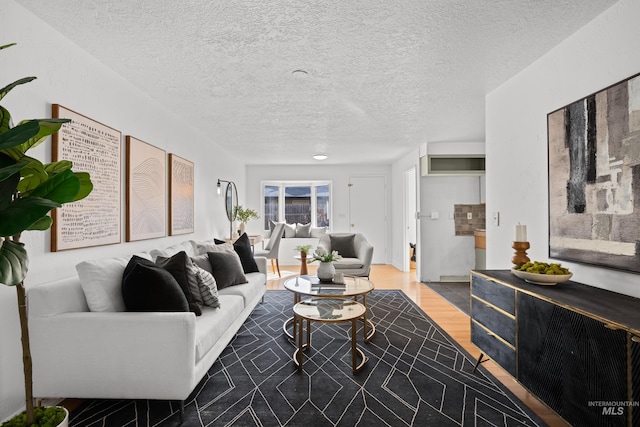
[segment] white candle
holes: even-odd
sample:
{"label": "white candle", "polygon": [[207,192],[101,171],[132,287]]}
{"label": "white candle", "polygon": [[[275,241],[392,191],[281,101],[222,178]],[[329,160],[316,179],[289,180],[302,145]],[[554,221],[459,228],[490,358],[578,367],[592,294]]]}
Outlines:
{"label": "white candle", "polygon": [[515,224],[515,240],[513,241],[520,242],[526,242],[527,240],[527,236],[526,225],[517,224],[516,226]]}

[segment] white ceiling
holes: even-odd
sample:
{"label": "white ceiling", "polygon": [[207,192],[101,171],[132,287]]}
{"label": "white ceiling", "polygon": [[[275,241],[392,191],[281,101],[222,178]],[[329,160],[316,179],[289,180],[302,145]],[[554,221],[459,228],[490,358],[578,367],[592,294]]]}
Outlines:
{"label": "white ceiling", "polygon": [[143,91],[202,131],[212,141],[245,158],[248,164],[311,164],[314,152],[326,152],[330,157],[323,163],[389,163],[425,141],[485,141],[484,96],[612,5],[615,0],[190,0],[176,1],[146,0],[16,0],[25,7]]}

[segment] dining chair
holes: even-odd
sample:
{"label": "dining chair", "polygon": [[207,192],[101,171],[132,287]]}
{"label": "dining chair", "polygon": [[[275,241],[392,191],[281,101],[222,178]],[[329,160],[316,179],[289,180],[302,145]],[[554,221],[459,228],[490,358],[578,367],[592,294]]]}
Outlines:
{"label": "dining chair", "polygon": [[[284,233],[284,224],[277,224],[271,234],[269,241],[263,250],[256,249],[253,256],[262,256],[267,258],[271,260],[272,271],[275,275],[276,269],[279,277],[281,277],[278,258],[279,248],[281,239]],[[275,261],[275,267],[274,267],[274,259]]]}

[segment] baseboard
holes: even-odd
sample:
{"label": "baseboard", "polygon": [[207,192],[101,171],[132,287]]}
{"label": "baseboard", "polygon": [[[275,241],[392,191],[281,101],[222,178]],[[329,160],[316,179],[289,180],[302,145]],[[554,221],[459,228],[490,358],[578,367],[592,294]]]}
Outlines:
{"label": "baseboard", "polygon": [[440,276],[440,282],[469,282],[471,276],[467,275],[443,275],[445,276]]}

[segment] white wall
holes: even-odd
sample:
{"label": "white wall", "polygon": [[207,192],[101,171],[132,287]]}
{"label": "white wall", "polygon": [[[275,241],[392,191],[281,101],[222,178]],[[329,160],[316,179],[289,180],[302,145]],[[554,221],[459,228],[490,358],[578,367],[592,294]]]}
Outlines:
{"label": "white wall", "polygon": [[[0,51],[0,87],[23,77],[35,75],[39,78],[31,83],[18,87],[2,100],[2,105],[10,111],[16,123],[21,119],[51,117],[51,103],[58,103],[119,130],[125,135],[130,135],[195,162],[195,234],[54,253],[50,253],[50,232],[27,232],[22,235],[30,255],[28,286],[75,274],[74,264],[86,259],[128,254],[194,238],[210,238],[215,235],[224,235],[228,229],[222,197],[216,197],[215,190],[216,177],[235,180],[240,188],[244,187],[245,170],[243,166],[188,124],[173,116],[169,106],[159,105],[119,76],[11,0],[4,0],[0,17],[0,44],[18,42],[17,46]],[[14,289],[0,285],[0,420],[8,417],[22,408],[24,399],[18,319]],[[29,153],[43,161],[51,161],[51,143],[48,141]],[[123,202],[122,235],[124,241],[124,185],[123,181]]]}
{"label": "white wall", "polygon": [[[389,165],[315,165],[293,166],[289,165],[277,166],[247,165],[247,170],[245,194],[239,196],[240,201],[244,200],[248,206],[261,212],[262,208],[261,201],[261,181],[278,180],[300,180],[304,181],[317,180],[327,180],[332,182],[332,217],[331,232],[346,232],[350,231],[349,222],[349,177],[356,176],[362,176],[381,175],[385,177],[387,182],[387,200],[391,199],[390,195],[391,169]],[[247,226],[248,233],[262,233],[262,219],[258,221],[251,221]],[[391,224],[391,210],[389,206],[387,214],[387,229],[382,231],[386,236],[386,242],[390,241],[389,236]],[[387,257],[391,253],[387,250]]]}
{"label": "white wall", "polygon": [[[488,95],[486,101],[487,183],[487,211],[489,219],[493,211],[500,211],[501,225],[496,227],[487,221],[487,269],[509,269],[512,255],[513,227],[516,222],[528,225],[529,257],[536,260],[548,260],[547,137],[546,114],[640,72],[640,56],[638,52],[640,4],[637,0],[623,0],[613,6],[530,66]],[[562,261],[573,273],[576,281],[630,295],[640,297],[640,276],[633,274]]]}

